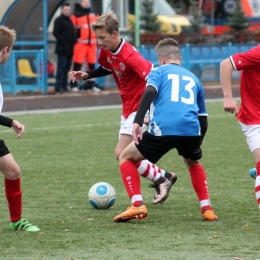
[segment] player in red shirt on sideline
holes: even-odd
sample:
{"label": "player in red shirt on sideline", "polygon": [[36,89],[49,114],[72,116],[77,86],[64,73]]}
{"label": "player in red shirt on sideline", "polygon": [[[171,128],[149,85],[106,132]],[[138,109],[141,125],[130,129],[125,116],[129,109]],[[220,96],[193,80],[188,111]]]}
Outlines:
{"label": "player in red shirt on sideline", "polygon": [[[117,145],[115,149],[115,156],[117,160],[126,146],[132,142],[132,131],[133,121],[141,99],[146,87],[145,79],[149,73],[153,65],[149,61],[145,60],[135,48],[120,37],[118,20],[115,14],[111,11],[101,15],[92,25],[92,28],[96,35],[98,42],[98,44],[101,48],[98,60],[100,66],[96,69],[85,72],[79,71],[73,71],[70,73],[72,80],[84,80],[97,77],[100,77],[112,74],[119,89],[122,102],[122,108],[121,125],[119,133],[120,137]],[[177,177],[174,173],[166,172],[153,164],[146,160],[144,160],[135,165],[139,174],[144,177],[154,182],[155,192],[153,202],[154,204],[163,202],[168,198],[170,189],[177,179]],[[142,199],[140,196],[134,196],[131,203],[137,206]],[[145,131],[146,127],[144,124],[143,128]]]}
{"label": "player in red shirt on sideline", "polygon": [[[220,79],[224,97],[223,104],[224,110],[227,112],[235,113],[243,132],[246,137],[249,148],[254,158],[256,167],[255,192],[259,209],[260,209],[260,94],[259,96],[260,90],[260,44],[244,53],[238,53],[233,55],[221,62],[220,67]],[[232,94],[232,71],[234,70],[241,71],[240,88],[241,104],[239,108]]]}

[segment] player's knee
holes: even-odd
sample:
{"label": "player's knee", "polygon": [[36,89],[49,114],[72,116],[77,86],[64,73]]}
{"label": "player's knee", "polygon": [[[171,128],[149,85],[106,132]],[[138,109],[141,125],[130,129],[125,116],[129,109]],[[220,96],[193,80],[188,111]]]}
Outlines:
{"label": "player's knee", "polygon": [[253,156],[256,163],[258,163],[260,160],[260,148],[258,148],[253,151]]}
{"label": "player's knee", "polygon": [[121,152],[121,150],[120,152],[117,148],[114,153],[116,159],[119,160],[119,159]]}
{"label": "player's knee", "polygon": [[6,176],[4,177],[10,180],[15,179],[16,179],[20,177],[20,167],[17,165],[16,165],[12,167],[3,172],[3,174]]}
{"label": "player's knee", "polygon": [[120,167],[121,165],[121,164],[127,161],[128,161],[128,157],[125,155],[123,154],[125,153],[121,153],[118,160],[119,162]]}
{"label": "player's knee", "polygon": [[188,168],[189,168],[197,164],[200,164],[198,160],[185,159],[184,161],[187,167]]}

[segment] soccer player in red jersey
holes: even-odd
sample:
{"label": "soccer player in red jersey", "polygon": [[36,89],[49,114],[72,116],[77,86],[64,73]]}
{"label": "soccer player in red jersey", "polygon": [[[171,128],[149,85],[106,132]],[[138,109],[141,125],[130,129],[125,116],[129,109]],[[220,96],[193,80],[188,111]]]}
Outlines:
{"label": "soccer player in red jersey", "polygon": [[[5,192],[8,203],[8,205],[10,216],[10,229],[14,231],[14,230],[23,231],[36,232],[40,230],[38,227],[33,225],[28,221],[22,217],[22,192],[20,184],[20,169],[9,150],[8,149],[3,140],[0,140],[0,171],[4,174]],[[8,59],[11,53],[12,47],[16,37],[16,32],[4,26],[0,26],[0,64],[4,64]],[[3,104],[3,95],[2,91],[1,82],[0,83],[0,125],[12,128],[17,134],[16,138],[19,138],[23,133],[25,128],[24,125],[17,121],[7,117],[1,115]]]}
{"label": "soccer player in red jersey", "polygon": [[[120,137],[117,145],[115,149],[115,157],[118,159],[125,147],[132,142],[132,131],[133,121],[141,99],[146,87],[145,79],[149,73],[153,65],[149,61],[145,60],[135,48],[120,37],[118,19],[114,13],[111,11],[101,15],[91,26],[96,35],[98,43],[101,48],[98,60],[100,66],[96,69],[85,72],[79,71],[73,71],[70,73],[72,80],[84,80],[92,78],[104,76],[112,74],[119,89],[122,102],[122,108],[121,125],[119,133]],[[167,172],[159,168],[147,160],[143,160],[136,165],[139,174],[144,177],[154,182],[155,189],[155,193],[153,201],[154,204],[164,202],[168,197],[173,183],[177,180],[177,176],[173,173]],[[133,205],[138,206],[142,199],[140,193],[131,198]],[[140,179],[136,179],[135,182],[140,182]],[[146,128],[145,123],[143,128]]]}
{"label": "soccer player in red jersey", "polygon": [[[220,67],[220,79],[224,97],[223,104],[224,110],[227,112],[235,113],[243,132],[246,137],[249,148],[254,158],[256,166],[255,193],[259,209],[260,209],[260,94],[259,96],[260,90],[260,44],[244,53],[238,53],[233,55],[221,62]],[[232,70],[241,71],[240,88],[241,104],[239,108],[232,94]]]}

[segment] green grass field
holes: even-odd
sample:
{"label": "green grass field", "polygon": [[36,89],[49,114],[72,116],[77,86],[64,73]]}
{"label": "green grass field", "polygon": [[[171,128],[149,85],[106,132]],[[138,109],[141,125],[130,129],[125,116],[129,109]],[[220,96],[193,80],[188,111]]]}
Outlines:
{"label": "green grass field", "polygon": [[[147,219],[142,221],[134,220],[129,223],[113,223],[112,218],[128,206],[129,202],[121,180],[117,162],[114,157],[114,148],[118,140],[120,109],[44,114],[17,115],[13,117],[26,125],[26,131],[22,138],[16,141],[14,131],[1,126],[0,133],[22,170],[23,206],[23,216],[41,228],[41,233],[11,232],[9,228],[9,215],[3,187],[0,193],[0,259],[10,260],[23,259],[74,260],[93,259],[101,260],[160,259],[201,260],[234,259],[253,260],[260,259],[260,237],[259,212],[254,193],[254,180],[249,177],[248,170],[254,166],[254,161],[249,151],[244,137],[235,117],[223,111],[221,102],[207,104],[209,115],[209,128],[203,144],[203,157],[201,161],[207,173],[210,196],[212,205],[219,218],[216,222],[203,222],[200,212],[199,203],[191,185],[188,172],[176,151],[171,151],[156,164],[162,168],[176,172],[179,178],[171,191],[171,195],[164,204],[152,205],[153,190],[148,188],[150,182],[142,178],[142,191],[149,213]],[[97,210],[91,207],[87,198],[89,188],[98,181],[105,181],[113,185],[117,193],[116,205],[107,210]]]}

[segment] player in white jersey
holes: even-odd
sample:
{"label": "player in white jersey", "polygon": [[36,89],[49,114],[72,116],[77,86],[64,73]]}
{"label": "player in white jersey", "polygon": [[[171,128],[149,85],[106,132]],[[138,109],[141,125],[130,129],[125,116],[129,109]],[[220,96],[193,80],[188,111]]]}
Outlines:
{"label": "player in white jersey", "polygon": [[[156,47],[159,62],[161,66],[152,70],[148,76],[146,90],[143,95],[136,115],[134,120],[133,131],[133,141],[124,149],[119,158],[120,169],[122,176],[125,176],[126,181],[122,178],[129,197],[134,197],[143,202],[140,186],[135,181],[138,175],[135,164],[145,158],[154,163],[158,161],[162,156],[172,149],[177,149],[180,156],[182,156],[190,174],[192,184],[200,203],[200,209],[204,220],[212,221],[218,219],[212,208],[210,202],[205,171],[199,160],[202,156],[201,144],[207,129],[207,113],[204,98],[204,93],[201,82],[191,72],[180,66],[180,52],[178,44],[175,40],[169,38],[160,41]],[[138,207],[132,205],[124,212],[112,219],[116,222],[125,221],[135,218],[141,219],[146,217],[147,213],[147,207],[143,203]],[[148,132],[142,132],[142,126],[144,117],[146,112],[150,108],[150,126]]]}
{"label": "player in white jersey", "polygon": [[[10,153],[3,140],[0,140],[0,170],[4,176],[6,197],[8,202],[8,206],[10,215],[10,229],[13,230],[35,232],[41,230],[32,224],[22,217],[22,192],[20,184],[20,169],[18,165],[15,161],[11,153]],[[8,28],[4,26],[0,26],[0,64],[4,64],[8,59],[11,53],[12,47],[16,37],[15,31]],[[25,127],[20,123],[16,120],[1,115],[3,104],[3,95],[0,81],[0,125],[8,127],[12,127],[17,134],[17,139],[23,134]]]}

